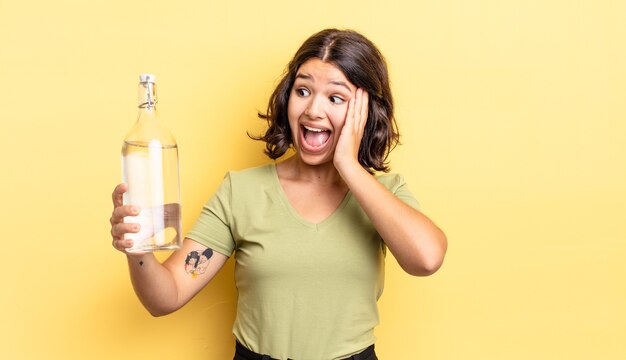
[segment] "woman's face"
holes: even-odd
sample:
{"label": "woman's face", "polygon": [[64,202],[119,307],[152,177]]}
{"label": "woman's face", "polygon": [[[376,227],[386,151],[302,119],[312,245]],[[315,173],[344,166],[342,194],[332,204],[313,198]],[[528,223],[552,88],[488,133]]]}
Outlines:
{"label": "woman's face", "polygon": [[301,65],[296,75],[295,81],[290,93],[288,105],[288,118],[292,133],[293,145],[303,161],[310,165],[317,165],[332,161],[335,148],[345,121],[349,101],[356,93],[356,86],[349,81],[341,70],[331,63],[324,62],[317,58],[312,58]]}

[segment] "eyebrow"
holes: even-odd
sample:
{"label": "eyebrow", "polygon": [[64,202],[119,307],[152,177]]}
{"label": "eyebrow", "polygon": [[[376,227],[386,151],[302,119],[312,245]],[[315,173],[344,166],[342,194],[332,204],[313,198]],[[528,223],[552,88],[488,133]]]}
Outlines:
{"label": "eyebrow", "polygon": [[[342,81],[333,80],[333,81],[328,82],[331,84],[344,87],[345,88],[349,91],[352,92],[352,91],[348,85],[348,84]],[[298,73],[295,78],[299,78],[307,80],[311,80],[312,78],[312,76],[308,74],[302,73]]]}

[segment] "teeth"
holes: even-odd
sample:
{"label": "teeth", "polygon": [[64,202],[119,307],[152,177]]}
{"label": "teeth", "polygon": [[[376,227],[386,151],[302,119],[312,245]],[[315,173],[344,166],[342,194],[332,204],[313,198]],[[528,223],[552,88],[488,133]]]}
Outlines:
{"label": "teeth", "polygon": [[305,129],[309,131],[316,132],[320,132],[327,131],[323,129],[311,128],[313,127],[304,126]]}

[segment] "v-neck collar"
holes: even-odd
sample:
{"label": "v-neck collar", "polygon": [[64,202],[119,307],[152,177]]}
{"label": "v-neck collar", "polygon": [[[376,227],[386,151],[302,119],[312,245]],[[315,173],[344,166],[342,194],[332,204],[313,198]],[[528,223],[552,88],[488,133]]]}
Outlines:
{"label": "v-neck collar", "polygon": [[339,215],[339,214],[347,204],[353,195],[350,190],[347,191],[341,202],[333,212],[327,217],[318,223],[314,223],[302,217],[294,208],[288,198],[280,182],[275,162],[268,166],[271,173],[276,190],[281,201],[287,210],[291,215],[293,219],[310,228],[316,229],[318,231],[332,223]]}

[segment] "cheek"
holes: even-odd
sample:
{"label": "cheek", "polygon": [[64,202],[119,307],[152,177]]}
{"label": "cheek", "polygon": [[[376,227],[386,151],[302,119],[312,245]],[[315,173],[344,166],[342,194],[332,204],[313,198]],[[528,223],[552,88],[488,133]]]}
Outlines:
{"label": "cheek", "polygon": [[347,112],[347,106],[346,108],[340,109],[335,109],[332,113],[332,117],[331,117],[333,125],[334,126],[336,130],[340,131],[343,127],[345,123]]}

